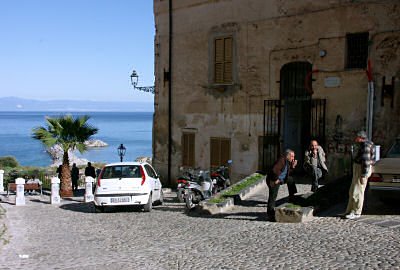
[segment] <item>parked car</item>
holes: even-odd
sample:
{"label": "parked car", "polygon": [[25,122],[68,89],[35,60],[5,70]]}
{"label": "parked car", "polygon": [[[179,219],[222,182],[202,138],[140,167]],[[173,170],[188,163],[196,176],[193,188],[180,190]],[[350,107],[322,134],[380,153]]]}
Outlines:
{"label": "parked car", "polygon": [[98,177],[94,195],[94,203],[96,212],[103,212],[105,207],[112,206],[135,205],[143,206],[144,211],[148,212],[152,210],[153,203],[163,204],[163,197],[162,186],[158,175],[149,163],[141,162],[124,162],[122,163],[115,163],[106,165]]}
{"label": "parked car", "polygon": [[400,136],[398,136],[395,141],[389,149],[387,153],[384,158],[380,159],[372,168],[372,174],[369,180],[369,187],[372,193],[379,197],[382,201],[386,201],[392,199],[400,199]]}

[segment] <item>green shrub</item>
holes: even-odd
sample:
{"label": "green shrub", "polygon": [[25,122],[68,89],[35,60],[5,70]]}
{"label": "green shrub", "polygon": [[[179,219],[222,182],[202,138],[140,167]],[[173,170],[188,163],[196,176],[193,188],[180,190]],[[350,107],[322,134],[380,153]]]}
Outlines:
{"label": "green shrub", "polygon": [[5,157],[0,157],[0,167],[4,168],[7,167],[14,168],[19,166],[19,164],[16,158],[12,156],[3,156]]}
{"label": "green shrub", "polygon": [[288,205],[287,203],[285,207],[288,208],[302,208],[302,206],[293,204],[292,203],[288,203]]}

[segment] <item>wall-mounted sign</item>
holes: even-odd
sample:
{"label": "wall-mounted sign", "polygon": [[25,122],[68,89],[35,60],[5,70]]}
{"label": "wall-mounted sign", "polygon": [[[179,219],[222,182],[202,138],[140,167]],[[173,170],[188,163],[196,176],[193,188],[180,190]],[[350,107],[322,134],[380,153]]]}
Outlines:
{"label": "wall-mounted sign", "polygon": [[325,80],[325,87],[339,87],[341,84],[341,78],[339,77],[326,77]]}

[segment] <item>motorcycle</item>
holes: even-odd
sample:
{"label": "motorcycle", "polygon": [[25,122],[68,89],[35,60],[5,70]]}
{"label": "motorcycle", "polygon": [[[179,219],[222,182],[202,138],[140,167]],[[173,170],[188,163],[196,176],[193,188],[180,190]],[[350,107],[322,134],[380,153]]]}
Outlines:
{"label": "motorcycle", "polygon": [[209,171],[203,171],[201,170],[198,175],[198,178],[196,182],[190,180],[185,187],[184,193],[184,197],[186,206],[189,210],[193,208],[201,201],[207,199],[211,197],[215,194],[215,186],[216,182],[209,177],[208,178]]}
{"label": "motorcycle", "polygon": [[195,171],[199,169],[200,168],[191,168],[184,171],[183,167],[180,167],[180,171],[182,172],[182,175],[178,176],[177,183],[177,197],[179,202],[182,203],[185,201],[184,197],[185,187],[191,182],[195,181],[197,176],[196,177]]}
{"label": "motorcycle", "polygon": [[[221,165],[211,176],[211,177],[216,183],[216,188],[215,186],[216,192],[219,192],[224,189],[230,186],[229,172],[228,171],[229,167],[225,165]],[[232,163],[231,159],[230,161],[229,159],[228,164]]]}

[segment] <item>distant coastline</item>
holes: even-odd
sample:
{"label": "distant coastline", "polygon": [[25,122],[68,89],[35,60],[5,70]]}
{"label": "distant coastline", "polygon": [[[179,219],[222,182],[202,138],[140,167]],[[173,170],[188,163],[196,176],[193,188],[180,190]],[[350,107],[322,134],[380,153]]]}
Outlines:
{"label": "distant coastline", "polygon": [[53,117],[63,113],[69,113],[75,116],[82,115],[90,115],[89,123],[100,130],[92,139],[97,139],[108,143],[109,147],[91,148],[82,155],[76,151],[77,158],[84,158],[93,162],[101,162],[110,163],[119,161],[117,149],[122,142],[127,149],[124,160],[129,161],[133,161],[138,157],[152,157],[152,136],[153,112],[69,112],[43,111],[39,112],[33,111],[5,111],[7,112],[0,111],[0,125],[2,128],[0,134],[0,141],[3,142],[0,148],[0,156],[14,156],[22,166],[31,166],[48,167],[52,162],[51,157],[45,152],[46,148],[38,141],[31,138],[32,128],[45,125],[45,116]]}
{"label": "distant coastline", "polygon": [[4,97],[0,99],[0,111],[5,112],[77,112],[154,112],[154,103],[149,101],[138,102],[128,101],[120,101],[122,102],[114,101],[101,101],[79,100],[50,100],[46,101],[20,98],[14,97]]}

